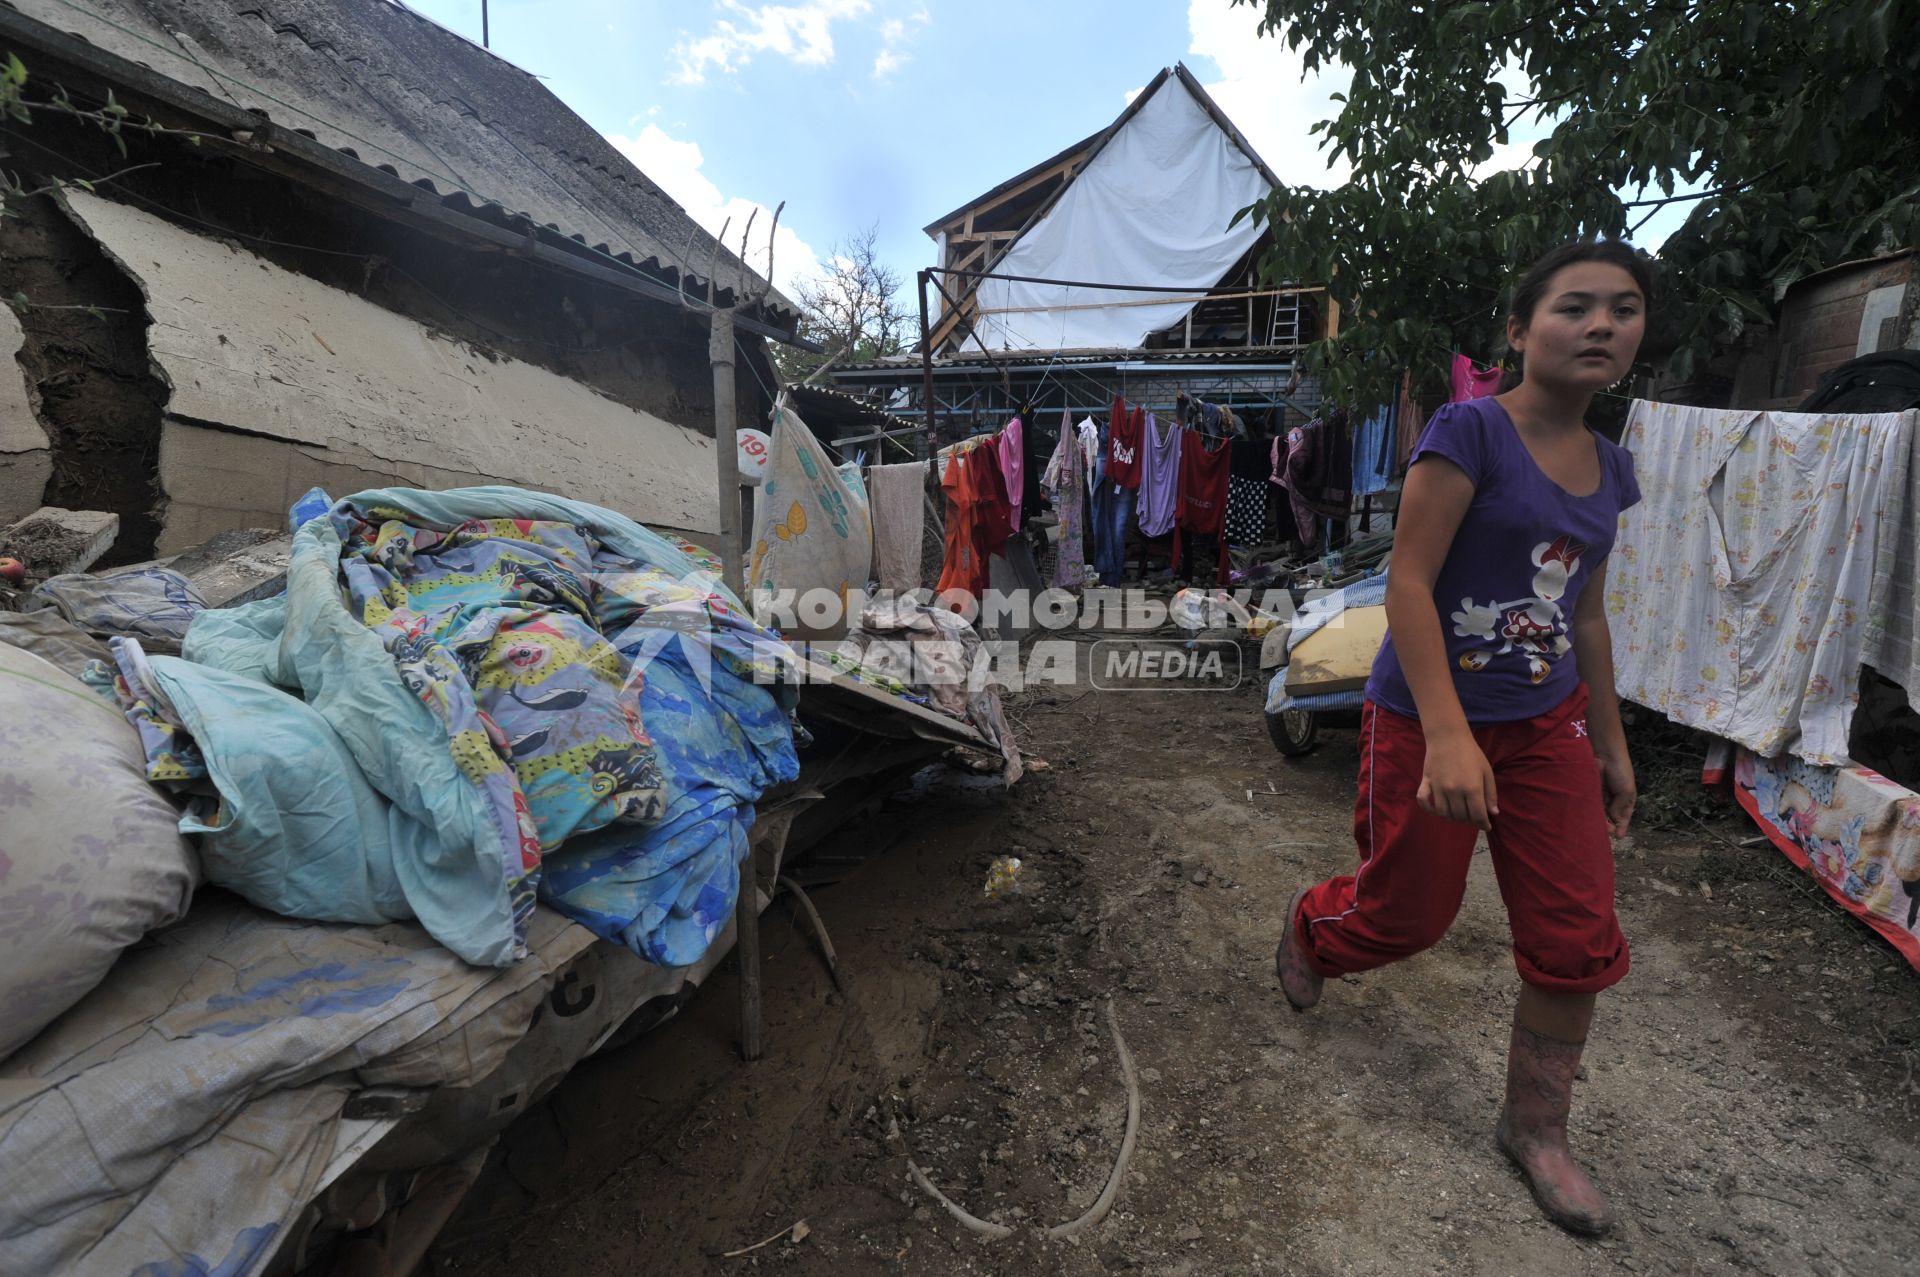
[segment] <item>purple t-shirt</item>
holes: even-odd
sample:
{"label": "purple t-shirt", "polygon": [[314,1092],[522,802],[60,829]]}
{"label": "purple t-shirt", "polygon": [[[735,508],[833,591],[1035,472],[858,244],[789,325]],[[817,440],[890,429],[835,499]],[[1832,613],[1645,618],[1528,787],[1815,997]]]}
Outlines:
{"label": "purple t-shirt", "polygon": [[[1469,723],[1513,722],[1544,714],[1573,694],[1578,684],[1570,631],[1577,598],[1613,545],[1620,512],[1640,500],[1630,452],[1596,435],[1601,477],[1597,490],[1584,497],[1570,494],[1539,469],[1503,407],[1491,397],[1448,404],[1436,412],[1413,452],[1413,461],[1430,454],[1453,462],[1474,482],[1475,494],[1436,579],[1434,595],[1456,690]],[[1377,657],[1367,687],[1368,698],[1385,708],[1412,717],[1418,712],[1389,634]]]}

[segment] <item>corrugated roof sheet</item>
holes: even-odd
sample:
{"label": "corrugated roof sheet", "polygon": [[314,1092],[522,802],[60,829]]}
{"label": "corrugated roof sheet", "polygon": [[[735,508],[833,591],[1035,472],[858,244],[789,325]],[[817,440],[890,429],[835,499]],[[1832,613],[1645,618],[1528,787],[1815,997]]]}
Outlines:
{"label": "corrugated roof sheet", "polygon": [[869,399],[826,386],[789,383],[784,388],[793,399],[796,409],[811,427],[825,423],[864,426],[883,426],[888,429],[912,429],[924,424],[889,411],[886,407]]}
{"label": "corrugated roof sheet", "polygon": [[[406,8],[386,0],[87,0],[7,0],[20,13],[296,131],[471,210],[494,205],[635,266],[676,274],[684,254],[690,261],[689,283],[702,283],[715,241],[669,196],[532,75]],[[724,290],[738,279],[739,259],[722,248],[718,270]],[[795,304],[775,290],[768,306],[794,314]]]}

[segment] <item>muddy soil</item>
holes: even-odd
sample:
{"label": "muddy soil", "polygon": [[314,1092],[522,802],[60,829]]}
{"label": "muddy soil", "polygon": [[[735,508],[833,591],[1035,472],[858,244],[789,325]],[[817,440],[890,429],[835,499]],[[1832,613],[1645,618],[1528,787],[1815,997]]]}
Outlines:
{"label": "muddy soil", "polygon": [[[1319,1009],[1296,1016],[1279,997],[1271,967],[1278,917],[1298,884],[1350,867],[1354,734],[1330,730],[1312,757],[1283,761],[1265,740],[1257,689],[1230,692],[1045,692],[1010,703],[1029,752],[1051,764],[1007,794],[983,779],[940,769],[838,840],[872,857],[815,896],[839,953],[846,993],[837,992],[787,904],[766,915],[767,1058],[739,1063],[729,966],[668,1026],[587,1063],[510,1133],[432,1257],[435,1272],[486,1275],[787,1272],[828,1277],[891,1273],[1405,1274],[1648,1273],[1901,1274],[1920,1263],[1920,1157],[1915,1148],[1920,977],[1769,848],[1738,846],[1753,830],[1725,812],[1642,831],[1619,851],[1620,911],[1634,951],[1631,976],[1602,1001],[1574,1117],[1574,1144],[1623,1215],[1612,1238],[1578,1241],[1546,1223],[1491,1143],[1515,981],[1491,866],[1478,862],[1459,922],[1437,949],[1393,968],[1331,983]],[[1038,1236],[1093,1204],[1115,1163],[1127,1109],[1108,1010],[1137,1061],[1142,1110],[1137,1146],[1110,1217],[1071,1242]],[[971,1213],[1017,1230],[992,1242],[963,1229],[907,1178],[907,1152],[936,1184]],[[1023,895],[984,900],[988,863],[1005,853],[1023,858]]]}

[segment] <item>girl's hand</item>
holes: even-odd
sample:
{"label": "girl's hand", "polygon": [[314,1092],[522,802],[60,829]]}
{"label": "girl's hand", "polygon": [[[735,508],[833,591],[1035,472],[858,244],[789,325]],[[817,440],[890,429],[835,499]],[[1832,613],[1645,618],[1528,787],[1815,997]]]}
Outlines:
{"label": "girl's hand", "polygon": [[1614,838],[1624,837],[1627,833],[1637,800],[1637,790],[1634,772],[1630,760],[1623,754],[1616,757],[1596,755],[1601,775],[1604,807],[1610,836]]}
{"label": "girl's hand", "polygon": [[1483,832],[1490,830],[1492,820],[1498,813],[1494,773],[1478,745],[1469,735],[1456,742],[1441,741],[1429,744],[1416,800],[1421,809],[1443,819],[1471,824]]}

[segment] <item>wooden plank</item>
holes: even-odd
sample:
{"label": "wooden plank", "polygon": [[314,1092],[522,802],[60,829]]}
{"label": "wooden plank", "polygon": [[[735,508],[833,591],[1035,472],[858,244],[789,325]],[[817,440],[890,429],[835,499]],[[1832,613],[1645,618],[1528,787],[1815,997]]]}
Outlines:
{"label": "wooden plank", "polygon": [[761,1010],[762,994],[762,970],[758,929],[759,901],[753,855],[750,851],[740,862],[738,894],[735,913],[737,950],[739,967],[741,1054],[747,1062],[757,1061],[764,1053]]}
{"label": "wooden plank", "polygon": [[966,227],[970,229],[976,216],[987,212],[1004,204],[1044,183],[1069,176],[1080,159],[1077,155],[1051,168],[1047,169],[969,209],[965,222]]}

